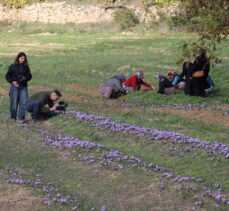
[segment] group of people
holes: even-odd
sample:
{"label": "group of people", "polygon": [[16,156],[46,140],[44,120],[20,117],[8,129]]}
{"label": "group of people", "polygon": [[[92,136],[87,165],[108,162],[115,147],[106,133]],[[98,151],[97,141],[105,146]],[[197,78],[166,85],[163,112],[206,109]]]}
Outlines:
{"label": "group of people", "polygon": [[[160,74],[155,75],[155,79],[157,79],[158,83],[158,89],[157,93],[171,95],[176,93],[176,89],[183,90],[186,95],[195,96],[201,96],[203,97],[210,93],[214,91],[215,84],[209,74],[210,68],[210,62],[207,57],[205,49],[200,49],[199,54],[193,62],[184,62],[182,72],[179,74],[173,71],[168,71],[167,77]],[[127,79],[124,75],[117,75],[109,79],[103,84],[101,85],[99,90],[100,94],[106,98],[117,98],[123,95],[127,94],[131,92],[140,90],[143,85],[146,91],[155,89],[155,87],[149,83],[143,81],[144,76],[144,72],[140,69],[136,74]]]}
{"label": "group of people", "polygon": [[[10,65],[5,77],[10,84],[10,90],[9,94],[10,98],[10,109],[11,119],[17,120],[21,122],[25,122],[25,115],[26,111],[30,113],[33,121],[36,121],[48,118],[56,114],[55,111],[59,109],[58,105],[55,103],[63,96],[59,90],[45,91],[36,93],[29,98],[28,97],[28,81],[32,80],[32,76],[25,52],[20,52],[16,57],[14,62]],[[169,71],[167,76],[159,75],[161,74],[154,75],[158,82],[158,93],[163,94],[171,95],[176,93],[176,89],[183,89],[186,95],[195,96],[204,96],[214,90],[214,83],[209,74],[210,68],[210,62],[207,57],[205,49],[200,49],[199,55],[198,55],[193,63],[184,61],[182,73],[180,75],[173,71]],[[144,72],[140,69],[137,74],[133,75],[127,79],[124,75],[117,75],[111,78],[101,85],[99,90],[101,95],[107,98],[117,98],[123,95],[143,89],[140,87],[144,86],[144,91],[155,90],[155,87],[151,84],[144,81]]]}
{"label": "group of people", "polygon": [[33,95],[28,99],[28,81],[32,80],[32,75],[29,66],[26,54],[24,52],[20,52],[16,57],[14,62],[10,65],[5,77],[10,84],[10,89],[9,93],[10,99],[10,111],[11,119],[17,120],[18,122],[23,123],[25,122],[25,117],[26,111],[30,113],[33,121],[37,121],[48,118],[56,114],[53,112],[58,109],[58,105],[54,103],[59,100],[62,95],[59,90],[48,91],[38,92]]}
{"label": "group of people", "polygon": [[132,76],[128,79],[126,81],[126,77],[123,75],[117,75],[109,79],[103,84],[100,87],[99,91],[101,95],[107,98],[117,98],[128,93],[139,90],[140,90],[142,85],[143,86],[145,87],[145,90],[150,90],[154,89],[153,85],[150,84],[144,81],[143,80],[144,76],[144,72],[141,70],[136,74]]}

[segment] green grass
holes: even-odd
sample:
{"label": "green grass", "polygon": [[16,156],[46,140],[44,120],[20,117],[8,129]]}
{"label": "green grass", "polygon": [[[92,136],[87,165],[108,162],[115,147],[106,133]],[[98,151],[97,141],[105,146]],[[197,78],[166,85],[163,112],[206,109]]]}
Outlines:
{"label": "green grass", "polygon": [[[65,157],[65,152],[51,149],[42,145],[40,141],[40,136],[33,132],[34,128],[29,131],[24,128],[18,129],[11,123],[5,123],[3,120],[8,113],[8,85],[4,78],[8,66],[20,50],[27,53],[33,77],[29,85],[29,93],[31,94],[39,89],[50,89],[58,88],[63,92],[64,98],[70,102],[69,109],[107,116],[112,119],[126,122],[146,127],[175,131],[190,136],[209,141],[217,140],[228,144],[229,130],[228,126],[213,121],[209,122],[203,119],[187,118],[162,109],[156,110],[146,107],[155,104],[191,104],[207,102],[212,107],[219,106],[228,110],[229,98],[229,74],[228,70],[229,60],[228,56],[229,48],[227,41],[221,44],[222,49],[218,53],[223,59],[223,63],[213,68],[211,74],[216,84],[217,92],[207,98],[189,97],[180,92],[173,96],[164,96],[156,94],[156,92],[134,93],[115,101],[107,101],[100,98],[97,91],[100,84],[108,78],[119,73],[129,76],[140,67],[145,71],[145,80],[157,86],[153,76],[157,73],[165,74],[169,68],[174,68],[179,72],[182,67],[175,64],[181,53],[178,47],[182,41],[195,40],[197,35],[181,32],[168,34],[145,32],[137,33],[138,27],[130,33],[117,32],[115,27],[111,26],[84,25],[76,26],[71,24],[63,25],[49,25],[21,23],[16,23],[12,25],[1,23],[0,34],[0,113],[1,117],[0,154],[0,170],[4,171],[9,163],[32,172],[31,176],[42,171],[45,182],[54,181],[63,193],[77,192],[81,201],[81,210],[89,210],[92,205],[98,210],[105,203],[110,210],[149,210],[153,207],[157,210],[184,210],[190,208],[193,203],[193,193],[178,190],[169,181],[165,181],[167,188],[162,194],[158,189],[162,177],[158,174],[150,174],[142,169],[134,169],[128,168],[123,171],[115,171],[102,167],[97,163],[90,165],[86,165],[73,153]],[[50,126],[44,128],[54,133],[59,132],[80,138],[106,144],[109,148],[121,150],[124,154],[139,156],[150,162],[166,167],[177,175],[185,175],[204,178],[203,185],[215,187],[215,183],[220,183],[224,192],[228,197],[229,184],[228,173],[228,160],[222,159],[210,161],[202,149],[194,150],[181,156],[176,154],[168,155],[167,150],[172,146],[164,141],[153,142],[147,137],[134,137],[127,134],[111,134],[102,129],[98,130],[86,124],[70,118],[56,117],[49,121]],[[214,210],[214,203],[206,199],[207,203],[203,206],[207,210]],[[216,112],[218,116],[223,118],[223,111],[209,110],[209,116]],[[128,109],[120,106],[124,103],[131,103],[134,108]],[[94,174],[99,167],[100,175]],[[53,210],[62,209],[56,206]],[[223,206],[220,210],[227,210]],[[95,154],[98,152],[89,152]]]}
{"label": "green grass", "polygon": [[[228,162],[226,159],[219,159],[221,160],[214,159],[212,161],[208,158],[208,154],[200,150],[191,150],[190,152],[184,153],[179,152],[179,150],[187,147],[187,145],[173,146],[173,144],[170,144],[165,141],[156,141],[146,137],[134,135],[127,134],[113,133],[107,132],[103,129],[99,130],[97,128],[91,127],[86,123],[82,123],[81,121],[75,121],[70,118],[59,118],[59,121],[55,119],[52,120],[55,125],[55,130],[64,134],[72,134],[77,137],[83,140],[92,140],[98,143],[104,144],[112,149],[116,149],[130,156],[134,155],[138,156],[142,158],[148,162],[153,162],[153,163],[166,168],[173,171],[177,175],[187,175],[198,178],[205,178],[205,184],[208,185],[213,186],[216,180],[228,191],[229,190],[228,175],[228,171],[225,167]],[[169,148],[177,149],[178,153],[169,153]],[[106,137],[110,136],[109,139]]]}

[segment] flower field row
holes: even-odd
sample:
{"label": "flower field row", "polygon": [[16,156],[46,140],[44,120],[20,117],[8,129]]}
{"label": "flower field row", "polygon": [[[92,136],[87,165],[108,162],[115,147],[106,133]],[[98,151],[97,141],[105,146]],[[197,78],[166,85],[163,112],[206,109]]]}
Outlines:
{"label": "flower field row", "polygon": [[118,121],[109,120],[109,118],[102,116],[93,115],[75,111],[69,111],[65,114],[69,116],[73,116],[77,119],[82,121],[86,121],[100,129],[103,128],[108,131],[115,132],[122,132],[127,133],[141,134],[149,136],[154,140],[167,140],[171,142],[173,144],[191,144],[192,147],[199,148],[206,150],[208,153],[212,153],[217,155],[217,153],[225,157],[225,158],[229,158],[229,146],[228,144],[224,144],[217,141],[211,142],[203,140],[197,138],[189,137],[179,133],[170,131],[163,131],[155,129],[145,127],[141,127],[136,125],[125,123]]}
{"label": "flower field row", "polygon": [[[95,143],[90,141],[80,140],[71,136],[55,135],[50,135],[43,133],[46,134],[43,139],[44,143],[54,148],[71,150],[76,149],[85,150],[88,152],[97,149],[102,150],[98,153],[91,153],[90,156],[86,155],[82,156],[78,151],[77,156],[82,159],[86,164],[90,164],[95,162],[99,162],[103,166],[109,166],[111,170],[122,170],[129,167],[134,168],[136,167],[141,168],[145,168],[152,172],[159,172],[161,175],[161,177],[167,179],[174,184],[178,183],[182,183],[181,188],[185,188],[188,189],[194,193],[196,193],[195,197],[195,206],[201,207],[204,204],[203,197],[208,197],[221,204],[225,205],[229,205],[229,200],[221,193],[221,189],[213,190],[208,187],[202,187],[202,192],[198,194],[198,188],[187,184],[192,183],[201,184],[203,181],[203,179],[186,176],[176,175],[172,172],[161,166],[159,166],[150,162],[145,162],[142,158],[135,156],[129,156],[124,154],[118,150],[113,149],[109,149],[107,146]],[[160,183],[160,188],[164,189],[165,188],[163,183]]]}

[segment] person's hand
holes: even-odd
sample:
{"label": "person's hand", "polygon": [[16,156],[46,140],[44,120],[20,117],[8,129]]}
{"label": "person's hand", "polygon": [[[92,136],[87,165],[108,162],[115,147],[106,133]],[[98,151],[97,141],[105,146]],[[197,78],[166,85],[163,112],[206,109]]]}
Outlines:
{"label": "person's hand", "polygon": [[19,87],[20,85],[20,83],[19,85],[17,81],[13,81],[12,83],[15,87]]}
{"label": "person's hand", "polygon": [[154,90],[155,90],[155,88],[152,84],[151,86],[151,89]]}
{"label": "person's hand", "polygon": [[55,104],[54,106],[50,108],[50,111],[55,111],[57,106]]}

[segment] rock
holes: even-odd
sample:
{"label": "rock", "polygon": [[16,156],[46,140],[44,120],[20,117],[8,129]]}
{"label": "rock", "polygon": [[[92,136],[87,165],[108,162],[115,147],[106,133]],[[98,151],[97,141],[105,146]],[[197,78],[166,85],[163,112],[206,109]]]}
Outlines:
{"label": "rock", "polygon": [[[86,23],[109,23],[113,22],[113,12],[117,9],[105,9],[104,6],[92,5],[84,5],[86,4],[78,5],[68,4],[63,1],[59,2],[49,3],[37,3],[26,5],[22,8],[17,9],[13,8],[9,8],[5,7],[0,4],[0,21],[4,21],[13,22],[18,21],[35,22],[37,21],[43,23],[73,23],[77,24]],[[160,8],[155,6],[150,6],[147,11],[142,7],[135,4],[124,5],[126,8],[134,10],[140,22],[145,23],[149,22],[153,19],[158,19],[159,17],[158,13],[162,12],[173,16],[178,9],[178,5],[176,4]],[[118,1],[116,3],[118,6]]]}

